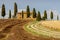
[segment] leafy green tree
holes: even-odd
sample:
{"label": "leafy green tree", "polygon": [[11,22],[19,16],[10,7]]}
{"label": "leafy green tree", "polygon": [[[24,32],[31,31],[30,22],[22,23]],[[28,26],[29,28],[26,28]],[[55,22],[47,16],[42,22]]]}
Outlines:
{"label": "leafy green tree", "polygon": [[11,10],[9,10],[9,18],[11,18]]}
{"label": "leafy green tree", "polygon": [[53,12],[51,10],[50,18],[53,19]]}
{"label": "leafy green tree", "polygon": [[22,18],[24,18],[24,14],[22,10]]}
{"label": "leafy green tree", "polygon": [[27,18],[30,17],[30,9],[28,4],[27,7]]}
{"label": "leafy green tree", "polygon": [[34,7],[33,10],[33,18],[36,18],[36,11]]}
{"label": "leafy green tree", "polygon": [[5,14],[6,16],[5,9],[5,5],[3,3],[2,8],[2,13],[1,14],[4,19]]}
{"label": "leafy green tree", "polygon": [[38,21],[42,20],[41,19],[41,15],[39,11],[38,12],[36,19]]}
{"label": "leafy green tree", "polygon": [[47,17],[47,13],[45,9],[44,13],[44,17],[43,17],[46,21]]}
{"label": "leafy green tree", "polygon": [[57,20],[59,20],[58,14],[57,16]]}
{"label": "leafy green tree", "polygon": [[16,1],[14,4],[14,16],[15,18],[18,11]]}

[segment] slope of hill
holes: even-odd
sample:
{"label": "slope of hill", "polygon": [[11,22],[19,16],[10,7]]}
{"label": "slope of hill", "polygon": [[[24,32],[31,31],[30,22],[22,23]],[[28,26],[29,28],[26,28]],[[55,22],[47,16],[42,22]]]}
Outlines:
{"label": "slope of hill", "polygon": [[[30,23],[28,25],[25,25],[24,29],[29,33],[30,33],[33,35],[40,37],[40,38],[42,37],[43,39],[42,40],[45,40],[46,39],[46,40],[59,40],[60,39],[60,31],[57,31],[55,30],[56,28],[57,27],[57,29],[59,28],[59,23],[60,21],[40,21],[40,22],[32,22],[32,23]],[[50,28],[51,25],[51,28]],[[51,28],[53,28],[51,29]],[[55,25],[54,24],[55,24]],[[58,27],[57,26],[58,26]],[[53,30],[52,30],[53,29]]]}
{"label": "slope of hill", "polygon": [[[1,19],[0,22],[0,40],[20,40],[21,36],[22,37],[22,39],[24,38],[22,36],[23,34],[23,25],[29,22],[30,21],[32,20],[23,20],[11,19],[3,19],[5,20]],[[20,34],[22,33],[22,35],[21,35]]]}
{"label": "slope of hill", "polygon": [[24,25],[29,23],[30,22],[34,22],[31,20],[21,20],[13,19],[15,20],[11,19],[3,19],[5,20],[1,19],[0,20],[0,40],[60,40],[60,39],[56,39],[51,37],[52,38],[45,38],[42,36],[38,36],[40,37],[30,34],[32,33],[28,33],[28,32],[24,30]]}

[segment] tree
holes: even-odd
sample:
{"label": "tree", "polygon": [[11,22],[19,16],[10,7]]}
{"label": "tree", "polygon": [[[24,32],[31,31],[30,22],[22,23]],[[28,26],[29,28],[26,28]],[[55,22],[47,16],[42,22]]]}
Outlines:
{"label": "tree", "polygon": [[42,20],[45,20],[45,17],[43,15]]}
{"label": "tree", "polygon": [[24,18],[24,14],[22,9],[22,18]]}
{"label": "tree", "polygon": [[27,7],[27,18],[30,17],[30,9],[28,4]]}
{"label": "tree", "polygon": [[53,19],[53,12],[51,10],[50,18]]}
{"label": "tree", "polygon": [[47,17],[47,13],[45,9],[44,13],[44,17],[43,17],[46,21]]}
{"label": "tree", "polygon": [[37,14],[36,20],[39,21],[41,20],[41,15],[39,11],[38,12],[38,16]]}
{"label": "tree", "polygon": [[3,3],[2,8],[2,14],[1,14],[4,19],[5,14],[6,16],[5,9],[5,5]]}
{"label": "tree", "polygon": [[16,1],[14,4],[14,16],[15,18],[18,11]]}
{"label": "tree", "polygon": [[33,18],[36,18],[36,11],[34,7],[33,10]]}
{"label": "tree", "polygon": [[58,14],[57,16],[57,20],[59,20]]}
{"label": "tree", "polygon": [[11,10],[9,10],[9,18],[11,18]]}

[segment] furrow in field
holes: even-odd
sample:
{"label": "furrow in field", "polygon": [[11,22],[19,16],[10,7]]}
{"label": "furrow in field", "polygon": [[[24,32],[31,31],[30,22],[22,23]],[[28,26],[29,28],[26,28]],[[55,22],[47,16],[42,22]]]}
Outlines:
{"label": "furrow in field", "polygon": [[27,29],[32,30],[30,31],[35,32],[40,35],[40,34],[45,35],[50,37],[59,38],[60,38],[60,32],[54,31],[51,30],[47,28],[42,26],[43,25],[37,25],[40,24],[39,21],[38,23],[34,23],[29,25],[27,25]]}

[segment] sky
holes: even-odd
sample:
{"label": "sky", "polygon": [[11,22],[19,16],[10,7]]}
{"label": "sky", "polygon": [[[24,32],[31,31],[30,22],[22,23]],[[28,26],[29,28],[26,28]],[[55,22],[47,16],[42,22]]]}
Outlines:
{"label": "sky", "polygon": [[19,10],[24,9],[26,9],[27,5],[29,5],[31,11],[32,11],[34,7],[36,10],[36,11],[40,11],[42,14],[44,11],[45,10],[49,11],[50,10],[57,11],[59,15],[60,11],[60,0],[0,0],[0,10],[2,6],[2,4],[5,4],[6,10],[6,12],[9,10],[13,11],[14,9],[14,2],[16,2]]}

